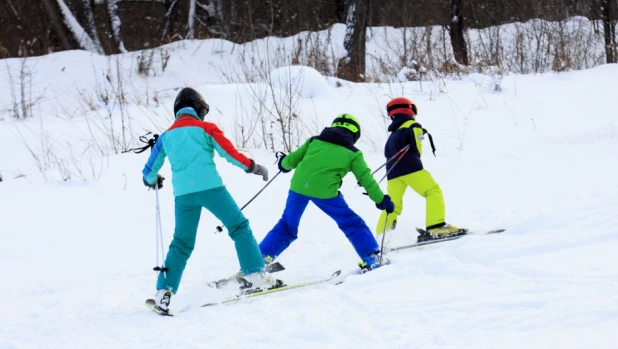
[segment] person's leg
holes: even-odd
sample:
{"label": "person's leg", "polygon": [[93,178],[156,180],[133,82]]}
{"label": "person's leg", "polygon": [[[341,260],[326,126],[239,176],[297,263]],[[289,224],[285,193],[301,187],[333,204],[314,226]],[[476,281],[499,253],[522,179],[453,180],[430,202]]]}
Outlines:
{"label": "person's leg", "polygon": [[354,248],[357,253],[362,259],[373,253],[379,252],[379,248],[378,243],[363,219],[354,212],[347,204],[340,193],[337,197],[329,199],[321,199],[311,198],[311,201],[329,216],[335,220],[338,226],[344,233]]}
{"label": "person's leg", "polygon": [[[408,186],[405,181],[401,180],[401,177],[399,177],[388,181],[387,188],[388,194],[395,205],[395,209],[392,213],[388,215],[388,221],[386,224],[386,231],[389,231],[393,229],[393,222],[397,220],[403,209],[403,197]],[[384,209],[381,214],[377,224],[376,231],[377,235],[384,233],[385,227],[385,222],[387,214]]]}
{"label": "person's leg", "polygon": [[186,264],[195,246],[197,228],[199,223],[201,211],[202,207],[194,202],[191,196],[194,194],[187,194],[175,198],[175,229],[173,239],[170,245],[165,261],[165,267],[169,270],[166,272],[160,272],[157,281],[157,290],[170,289],[173,293],[177,292]]}
{"label": "person's leg", "polygon": [[426,199],[426,225],[427,229],[445,224],[445,206],[442,192],[440,186],[435,181],[429,172],[425,170],[421,170],[405,176],[401,177],[413,190]]}
{"label": "person's leg", "polygon": [[269,256],[274,259],[282,253],[297,237],[300,220],[309,202],[309,198],[303,195],[289,191],[285,209],[280,220],[265,237],[259,245],[261,252],[264,257]]}
{"label": "person's leg", "polygon": [[221,187],[210,189],[199,193],[199,201],[203,207],[210,211],[216,217],[220,220],[228,231],[229,237],[234,241],[235,247],[241,270],[246,275],[264,270],[264,263],[257,242],[250,227],[249,222],[225,187]]}

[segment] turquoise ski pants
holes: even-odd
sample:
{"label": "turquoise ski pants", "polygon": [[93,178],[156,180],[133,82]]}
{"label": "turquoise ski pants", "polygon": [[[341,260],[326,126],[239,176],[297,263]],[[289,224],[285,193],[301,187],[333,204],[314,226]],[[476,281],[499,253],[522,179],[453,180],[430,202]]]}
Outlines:
{"label": "turquoise ski pants", "polygon": [[247,220],[225,187],[220,187],[175,197],[175,232],[165,260],[165,267],[169,270],[164,273],[160,271],[157,282],[156,289],[170,289],[173,293],[177,292],[185,266],[195,246],[196,235],[202,208],[206,208],[228,228],[228,234],[234,242],[241,269],[245,275],[263,270],[264,264],[261,252]]}

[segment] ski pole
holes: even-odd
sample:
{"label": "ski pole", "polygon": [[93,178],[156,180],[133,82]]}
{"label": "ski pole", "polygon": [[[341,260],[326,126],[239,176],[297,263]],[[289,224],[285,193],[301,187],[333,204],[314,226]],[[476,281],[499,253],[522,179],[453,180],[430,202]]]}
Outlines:
{"label": "ski pole", "polygon": [[[381,169],[394,159],[399,155],[404,156],[406,151],[408,151],[410,147],[409,143],[408,145],[407,145],[392,156],[384,163],[381,166],[374,170],[371,174],[372,176]],[[361,186],[360,182],[357,182],[357,187],[359,187]],[[403,152],[405,153],[402,155],[401,154]]]}
{"label": "ski pole", "polygon": [[384,247],[386,231],[388,221],[389,213],[387,212],[386,214],[384,227],[383,234],[382,238],[381,245],[380,255],[379,264],[382,265],[382,260],[384,251]]}
{"label": "ski pole", "polygon": [[402,149],[402,150],[405,149],[405,151],[399,155],[397,159],[394,163],[393,165],[380,180],[378,183],[378,184],[382,182],[387,176],[396,166],[398,163],[405,155],[408,152],[409,148],[409,144],[408,146]]}
{"label": "ski pole", "polygon": [[[165,251],[164,247],[163,238],[162,228],[160,214],[159,197],[158,193],[159,189],[158,180],[155,185],[156,207],[156,249],[155,247],[156,253],[156,267],[153,268],[154,271],[160,271],[164,273],[164,277],[166,277],[166,273],[168,269],[165,266]],[[159,267],[159,255],[158,250],[159,244],[161,247],[162,265],[163,266]]]}
{"label": "ski pole", "polygon": [[144,143],[147,145],[142,147],[129,149],[122,151],[122,153],[126,153],[132,151],[137,154],[141,153],[150,148],[152,149],[156,143],[158,139],[159,135],[154,133],[153,138],[148,139],[147,136],[153,132],[148,132],[147,134],[143,135],[138,138],[140,142]]}
{"label": "ski pole", "polygon": [[410,144],[407,145],[392,156],[383,164],[371,173],[373,175],[378,171],[381,169],[394,159],[402,152],[407,152],[410,146]]}
{"label": "ski pole", "polygon": [[[163,272],[165,277],[168,270],[165,266],[165,250],[164,246],[160,210],[158,190],[159,192],[159,182],[157,178],[155,185],[155,205],[156,211],[155,232],[156,244],[155,248],[156,262],[156,266],[152,269],[155,271]],[[157,142],[159,135],[154,133],[153,138],[148,139],[147,136],[151,134],[151,131],[146,134],[138,138],[141,142],[147,145],[143,147],[125,150],[123,153],[131,151],[135,153],[141,153],[150,148],[152,150]],[[162,263],[160,268],[159,265],[159,244],[161,248]]]}
{"label": "ski pole", "polygon": [[[245,208],[258,196],[262,193],[281,172],[280,170],[278,173],[276,173],[270,181],[256,194],[243,206],[240,209],[241,211]],[[223,225],[221,225],[216,227],[216,231],[215,233],[219,232],[219,233],[223,231]]]}

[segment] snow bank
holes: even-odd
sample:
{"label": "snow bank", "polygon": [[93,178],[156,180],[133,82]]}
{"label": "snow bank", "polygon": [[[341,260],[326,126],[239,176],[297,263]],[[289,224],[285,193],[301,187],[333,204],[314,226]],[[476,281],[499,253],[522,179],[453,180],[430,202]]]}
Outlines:
{"label": "snow bank", "polygon": [[324,96],[328,96],[331,92],[331,88],[325,78],[316,70],[312,68],[304,66],[287,66],[276,69],[270,73],[269,79],[272,83],[273,87],[286,91],[295,91],[305,98],[312,98]]}

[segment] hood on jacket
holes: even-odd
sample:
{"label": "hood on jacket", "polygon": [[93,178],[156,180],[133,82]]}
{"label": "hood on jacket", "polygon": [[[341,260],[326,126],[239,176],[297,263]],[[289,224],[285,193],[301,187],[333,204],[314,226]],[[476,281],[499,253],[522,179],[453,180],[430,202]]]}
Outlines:
{"label": "hood on jacket", "polygon": [[314,138],[326,142],[339,145],[347,148],[355,152],[359,150],[354,146],[354,133],[347,129],[340,127],[327,127],[317,136]]}
{"label": "hood on jacket", "polygon": [[392,121],[388,128],[388,132],[393,132],[397,130],[402,124],[410,120],[415,120],[413,116],[401,113],[396,113],[398,114],[394,114],[391,118]]}

